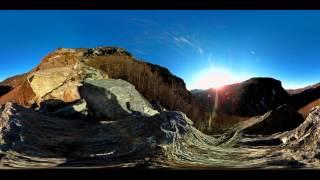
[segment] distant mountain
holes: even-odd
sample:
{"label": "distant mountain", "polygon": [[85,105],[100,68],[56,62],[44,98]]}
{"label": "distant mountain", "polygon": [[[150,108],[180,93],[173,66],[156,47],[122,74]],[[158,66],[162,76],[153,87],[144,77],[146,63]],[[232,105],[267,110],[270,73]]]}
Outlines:
{"label": "distant mountain", "polygon": [[249,116],[249,117],[253,116],[260,115],[287,102],[289,96],[287,92],[282,88],[280,81],[270,78],[252,78],[241,83],[228,85],[218,90],[212,89],[202,91],[198,90],[197,93],[192,93],[201,101],[208,101],[215,102],[217,97],[218,99],[217,106],[218,110],[230,115]]}
{"label": "distant mountain", "polygon": [[314,89],[320,87],[320,83],[318,83],[316,84],[307,86],[302,88],[294,89],[287,89],[286,91],[291,95],[297,94],[309,89]]}
{"label": "distant mountain", "polygon": [[302,88],[294,90],[287,90],[291,95],[291,103],[299,112],[305,116],[307,116],[307,115],[314,106],[319,105],[320,105],[320,83],[317,84],[313,85],[312,85]]}
{"label": "distant mountain", "polygon": [[[291,112],[296,111],[306,117],[312,108],[320,104],[320,84],[318,84],[295,90],[289,90],[290,94],[281,85],[280,81],[270,78],[259,78],[252,78],[241,83],[228,85],[223,87],[218,90],[213,89],[203,90],[197,90],[192,93],[195,99],[206,107],[207,107],[206,112],[212,112],[207,115],[206,119],[211,119],[214,129],[210,131],[224,131],[225,128],[230,127],[239,122],[248,120],[252,117],[262,115],[270,111],[275,111],[279,106],[287,104]],[[281,120],[287,123],[290,122],[288,119],[290,113],[283,114]]]}
{"label": "distant mountain", "polygon": [[203,92],[204,91],[206,90],[198,89],[192,89],[194,90],[190,90],[190,91],[192,95],[196,95]]}

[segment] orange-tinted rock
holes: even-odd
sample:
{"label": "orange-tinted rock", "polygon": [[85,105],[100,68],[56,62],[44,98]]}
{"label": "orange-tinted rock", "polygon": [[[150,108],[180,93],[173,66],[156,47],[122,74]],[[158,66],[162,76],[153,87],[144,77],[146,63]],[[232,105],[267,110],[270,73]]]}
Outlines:
{"label": "orange-tinted rock", "polygon": [[7,102],[13,102],[24,106],[29,107],[35,102],[35,94],[31,87],[30,88],[30,84],[25,81],[24,82],[17,86],[12,90],[8,93],[1,97],[0,98],[0,104],[4,104]]}

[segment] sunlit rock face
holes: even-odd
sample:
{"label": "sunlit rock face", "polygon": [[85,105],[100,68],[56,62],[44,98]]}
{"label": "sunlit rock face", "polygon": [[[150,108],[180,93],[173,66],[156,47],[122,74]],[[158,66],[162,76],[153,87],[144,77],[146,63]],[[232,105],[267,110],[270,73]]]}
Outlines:
{"label": "sunlit rock face", "polygon": [[72,67],[63,67],[61,68],[55,68],[43,70],[40,70],[30,74],[27,79],[33,91],[36,95],[35,99],[36,103],[40,103],[44,100],[51,99],[56,99],[61,100],[65,102],[72,102],[81,99],[77,89],[81,84],[75,80],[76,76],[75,72]]}

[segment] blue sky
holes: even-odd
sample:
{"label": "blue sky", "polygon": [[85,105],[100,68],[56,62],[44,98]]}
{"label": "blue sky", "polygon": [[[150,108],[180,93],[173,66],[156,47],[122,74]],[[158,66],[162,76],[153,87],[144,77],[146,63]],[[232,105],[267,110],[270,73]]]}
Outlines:
{"label": "blue sky", "polygon": [[281,80],[284,88],[296,88],[320,82],[320,11],[224,11],[220,10],[204,11],[183,11],[178,11],[0,11],[0,81],[10,76],[26,72],[38,64],[45,55],[60,47],[68,48],[106,46],[118,46],[126,49],[133,54],[136,58],[166,67],[174,74],[184,79],[189,89],[223,85],[244,80],[254,76],[272,77]]}

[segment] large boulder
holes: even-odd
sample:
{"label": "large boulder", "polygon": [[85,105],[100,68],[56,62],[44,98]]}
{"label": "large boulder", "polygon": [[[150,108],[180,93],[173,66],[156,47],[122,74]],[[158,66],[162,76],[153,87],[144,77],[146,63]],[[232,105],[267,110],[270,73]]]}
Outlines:
{"label": "large boulder", "polygon": [[36,71],[28,76],[28,81],[33,91],[36,95],[35,99],[36,103],[40,104],[43,100],[52,99],[56,99],[61,100],[65,102],[72,102],[80,99],[80,96],[78,92],[78,88],[81,84],[77,81],[73,80],[77,75],[72,67],[62,67],[60,68],[55,68]]}
{"label": "large boulder", "polygon": [[86,81],[81,89],[81,97],[87,101],[88,107],[93,116],[99,119],[105,118],[111,120],[113,120],[125,117],[131,114],[136,115],[142,115],[151,116],[159,112],[153,109],[151,104],[137,91],[133,85],[123,80],[117,79],[109,79],[107,80],[90,80]]}
{"label": "large boulder", "polygon": [[280,138],[283,142],[286,148],[288,148],[290,152],[293,152],[297,158],[302,159],[310,159],[315,158],[320,159],[320,106],[315,106],[310,112],[306,119],[300,126],[293,130],[288,132],[284,133]]}
{"label": "large boulder", "polygon": [[304,120],[303,116],[296,111],[292,106],[286,104],[280,106],[276,109],[270,111],[261,116],[256,117],[252,118],[245,122],[242,123],[246,126],[242,131],[247,134],[258,134],[269,135],[280,132],[288,131],[293,129],[297,127],[301,124],[302,124]]}

